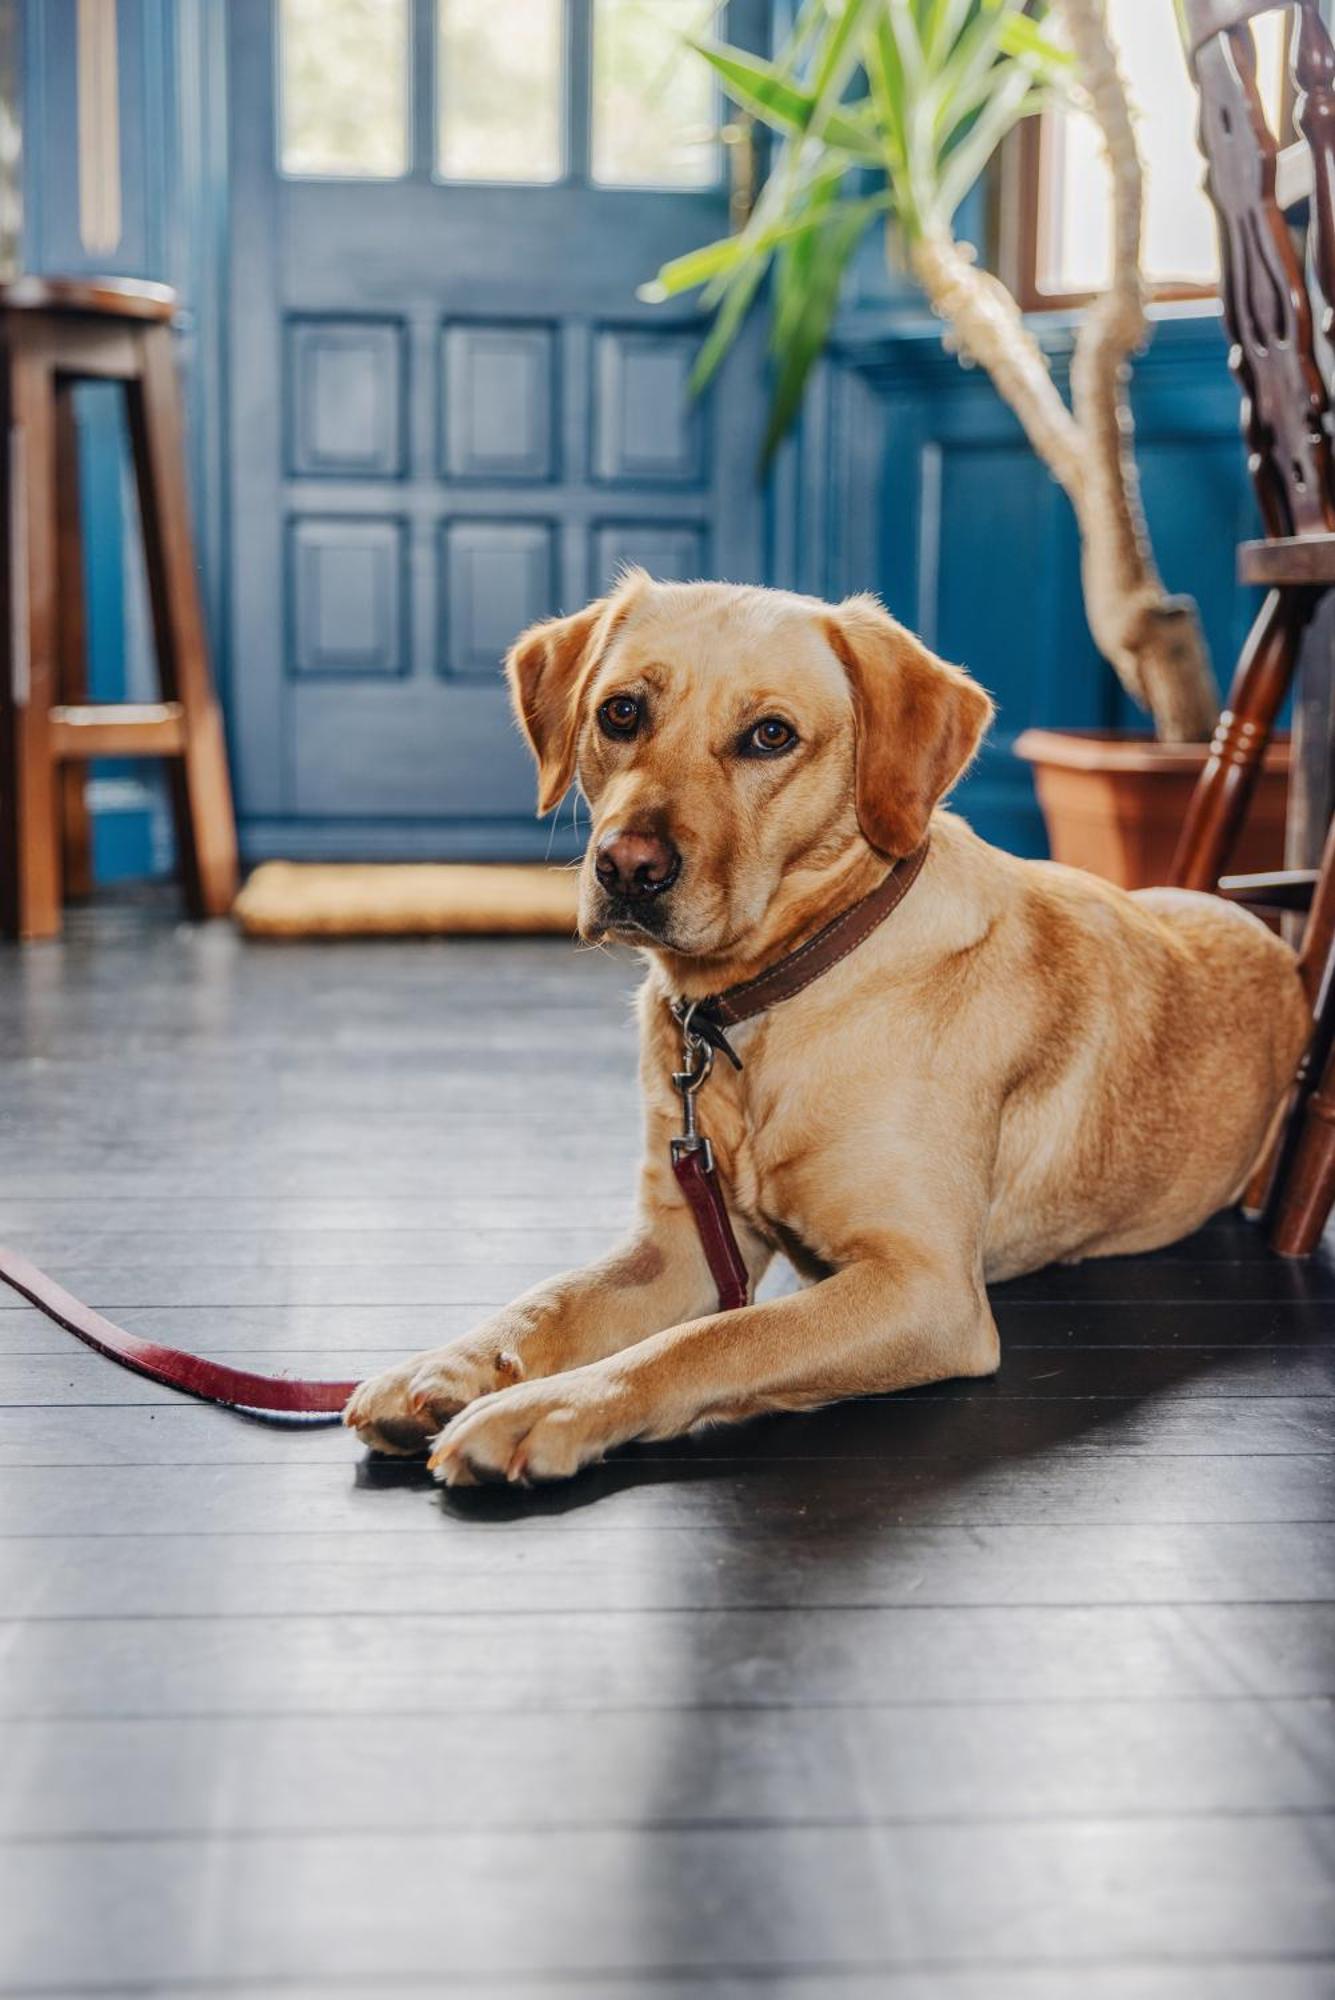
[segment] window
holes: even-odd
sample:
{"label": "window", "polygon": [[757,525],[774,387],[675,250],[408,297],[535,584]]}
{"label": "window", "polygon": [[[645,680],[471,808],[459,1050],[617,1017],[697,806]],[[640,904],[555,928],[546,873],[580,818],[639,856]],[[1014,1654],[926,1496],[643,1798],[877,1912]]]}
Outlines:
{"label": "window", "polygon": [[[1151,291],[1162,297],[1186,297],[1214,292],[1218,269],[1214,214],[1202,185],[1204,166],[1195,142],[1197,99],[1168,8],[1141,0],[1108,0],[1108,19],[1138,117],[1138,132],[1145,169],[1143,261]],[[1103,288],[1110,275],[1110,220],[1107,175],[1098,131],[1091,117],[1059,109],[1022,129],[1005,191],[1014,207],[1015,242],[1001,247],[1022,304],[1029,309],[1075,302]],[[1275,131],[1282,129],[1287,11],[1278,11],[1253,21],[1261,91]]]}
{"label": "window", "polygon": [[564,167],[562,127],[564,0],[438,0],[438,171],[446,179],[541,183],[559,179]]}
{"label": "window", "polygon": [[606,186],[699,188],[713,186],[719,178],[717,142],[717,100],[710,70],[702,58],[685,45],[685,36],[706,33],[720,14],[715,0],[593,0],[593,108],[591,167],[593,180]]}
{"label": "window", "polygon": [[408,0],[280,0],[281,164],[285,174],[389,179],[406,173],[408,162],[407,60]]}
{"label": "window", "polygon": [[[381,180],[433,176],[450,183],[551,184],[573,168],[604,188],[711,189],[720,181],[719,101],[711,70],[687,38],[719,31],[722,0],[277,0],[281,171],[294,177]],[[567,41],[589,65],[588,77],[571,76]],[[570,145],[567,122],[575,111],[588,127]],[[430,49],[435,75],[423,77],[414,65]]]}

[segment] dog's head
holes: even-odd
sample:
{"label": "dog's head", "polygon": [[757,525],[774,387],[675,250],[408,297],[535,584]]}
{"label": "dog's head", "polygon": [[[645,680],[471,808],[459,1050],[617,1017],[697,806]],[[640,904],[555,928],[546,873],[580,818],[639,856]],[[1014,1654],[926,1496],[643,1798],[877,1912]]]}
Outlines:
{"label": "dog's head", "polygon": [[989,697],[963,672],[938,660],[869,596],[833,607],[788,593],[720,584],[660,584],[633,570],[610,595],[574,615],[538,625],[519,638],[506,663],[516,709],[539,766],[539,811],[554,807],[577,775],[594,822],[581,882],[580,927],[586,938],[613,933],[684,956],[714,959],[745,952],[761,934],[783,884],[799,871],[809,884],[859,847],[890,859],[910,852],[924,837],[933,808],[972,758],[993,711]]}

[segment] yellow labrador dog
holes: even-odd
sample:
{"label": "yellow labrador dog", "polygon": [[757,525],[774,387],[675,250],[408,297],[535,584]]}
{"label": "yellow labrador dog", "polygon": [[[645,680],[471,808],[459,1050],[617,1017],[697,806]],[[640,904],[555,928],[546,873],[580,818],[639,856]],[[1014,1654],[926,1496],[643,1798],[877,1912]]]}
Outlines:
{"label": "yellow labrador dog", "polygon": [[[989,846],[937,805],[973,757],[993,707],[967,674],[938,660],[867,596],[837,605],[757,588],[656,583],[635,571],[606,599],[525,633],[507,661],[515,705],[540,769],[539,810],[550,810],[577,776],[594,817],[581,883],[581,932],[635,943],[649,966],[639,1000],[646,1143],[634,1232],[603,1260],[536,1287],[467,1336],[366,1382],[349,1402],[345,1421],[381,1450],[424,1449],[442,1480],[562,1478],[629,1439],[672,1437],[700,1424],[995,1371],[1000,1346],[985,1286],[1053,1261],[1146,1250],[1173,1241],[1237,1198],[1276,1118],[1310,1025],[1292,953],[1251,916],[1210,897],[1165,889],[1128,894],[1068,867],[1019,860]],[[809,1282],[797,1293],[723,1313],[698,1232],[670,1165],[681,1041],[671,1002],[716,993],[765,969],[875,888],[931,831],[926,864],[896,911],[805,990],[730,1033],[744,1068],[717,1062],[699,1103],[752,1287],[780,1250]]]}

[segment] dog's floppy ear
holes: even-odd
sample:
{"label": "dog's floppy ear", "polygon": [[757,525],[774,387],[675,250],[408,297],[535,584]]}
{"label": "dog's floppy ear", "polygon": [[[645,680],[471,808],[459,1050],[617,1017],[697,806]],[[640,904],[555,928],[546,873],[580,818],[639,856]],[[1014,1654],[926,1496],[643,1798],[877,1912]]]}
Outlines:
{"label": "dog's floppy ear", "polygon": [[626,571],[609,597],[596,600],[577,613],[540,622],[521,635],[506,658],[505,667],[516,716],[538,764],[538,814],[548,813],[564,795],[573,779],[581,694],[585,683],[647,578],[641,570]]}
{"label": "dog's floppy ear", "polygon": [[853,700],[856,734],[856,807],[860,827],[871,845],[890,858],[913,851],[925,836],[932,810],[971,761],[995,710],[990,697],[962,670],[940,660],[888,614],[873,596],[858,596],[839,605],[827,621],[827,636],[848,675]]}

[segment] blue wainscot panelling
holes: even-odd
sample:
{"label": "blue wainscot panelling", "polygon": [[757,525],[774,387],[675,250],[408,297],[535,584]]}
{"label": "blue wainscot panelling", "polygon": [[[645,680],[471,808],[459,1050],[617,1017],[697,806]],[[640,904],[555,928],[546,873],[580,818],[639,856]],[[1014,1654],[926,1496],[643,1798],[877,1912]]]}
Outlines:
{"label": "blue wainscot panelling", "polygon": [[[965,370],[942,346],[939,325],[920,316],[853,314],[846,320],[813,388],[798,441],[788,449],[775,477],[772,535],[775,580],[832,597],[871,587],[940,654],[967,665],[999,701],[998,724],[955,802],[984,836],[1021,854],[1042,855],[1047,847],[1028,769],[1012,754],[1015,737],[1028,726],[1149,728],[1092,644],[1084,618],[1076,528],[1068,500],[1033,455],[1017,423],[979,370]],[[1218,677],[1226,684],[1252,613],[1252,600],[1234,585],[1235,544],[1256,529],[1238,431],[1238,405],[1218,316],[1196,312],[1161,316],[1134,371],[1133,398],[1144,499],[1157,559],[1168,588],[1197,598]],[[1073,329],[1056,319],[1034,323],[1064,392]]]}

